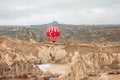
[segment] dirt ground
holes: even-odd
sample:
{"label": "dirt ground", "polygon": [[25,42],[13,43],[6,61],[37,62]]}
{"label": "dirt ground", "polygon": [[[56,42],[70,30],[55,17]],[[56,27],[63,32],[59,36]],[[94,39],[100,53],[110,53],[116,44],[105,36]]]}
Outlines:
{"label": "dirt ground", "polygon": [[[54,44],[38,43],[34,41],[29,41],[29,42],[7,38],[6,37],[4,38],[0,38],[0,80],[120,80],[120,44],[96,44],[98,43],[92,44],[79,43],[75,44],[74,43],[68,44],[62,44],[64,43],[58,44]],[[46,70],[48,71],[43,71],[37,66],[42,64],[50,64],[50,67]]]}

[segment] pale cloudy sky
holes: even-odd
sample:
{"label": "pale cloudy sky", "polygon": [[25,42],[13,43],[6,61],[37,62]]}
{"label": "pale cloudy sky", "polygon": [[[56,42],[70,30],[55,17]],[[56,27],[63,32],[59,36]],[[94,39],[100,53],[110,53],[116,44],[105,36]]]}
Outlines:
{"label": "pale cloudy sky", "polygon": [[55,20],[56,21],[60,22],[58,23],[73,24],[120,24],[120,0],[0,0],[0,25],[26,25],[37,24],[41,24],[50,23]]}

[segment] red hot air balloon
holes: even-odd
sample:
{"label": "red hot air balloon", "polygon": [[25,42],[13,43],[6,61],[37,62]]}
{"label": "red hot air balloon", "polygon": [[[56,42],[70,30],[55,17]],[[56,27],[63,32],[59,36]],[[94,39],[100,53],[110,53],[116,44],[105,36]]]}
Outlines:
{"label": "red hot air balloon", "polygon": [[60,31],[58,27],[57,27],[51,26],[53,27],[49,27],[47,30],[46,34],[49,39],[54,43],[55,43],[57,39],[60,35]]}

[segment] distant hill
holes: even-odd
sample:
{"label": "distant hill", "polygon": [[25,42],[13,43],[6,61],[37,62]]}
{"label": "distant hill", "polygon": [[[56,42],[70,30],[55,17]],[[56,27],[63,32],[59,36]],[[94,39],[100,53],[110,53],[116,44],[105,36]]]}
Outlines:
{"label": "distant hill", "polygon": [[92,42],[102,42],[106,41],[111,42],[120,42],[120,25],[109,25],[111,24],[107,25],[77,25],[65,24],[61,24],[56,21],[53,21],[52,23],[37,25],[32,25],[22,26],[18,25],[10,26],[0,26],[0,36],[6,36],[14,38],[18,37],[17,38],[25,40],[29,40],[29,38],[33,38],[37,41],[42,41],[42,42],[46,41],[46,29],[51,26],[57,26],[59,27],[61,31],[61,35],[58,41],[63,41],[72,42],[73,40],[75,41],[91,43]]}

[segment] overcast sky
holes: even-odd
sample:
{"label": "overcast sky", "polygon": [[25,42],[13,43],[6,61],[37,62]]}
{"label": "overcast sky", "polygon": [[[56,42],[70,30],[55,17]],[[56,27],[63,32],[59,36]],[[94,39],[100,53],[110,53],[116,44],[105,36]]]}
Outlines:
{"label": "overcast sky", "polygon": [[120,24],[120,0],[0,0],[0,25],[24,25],[41,24],[50,23],[55,20],[56,21],[60,22],[58,23],[73,24]]}

